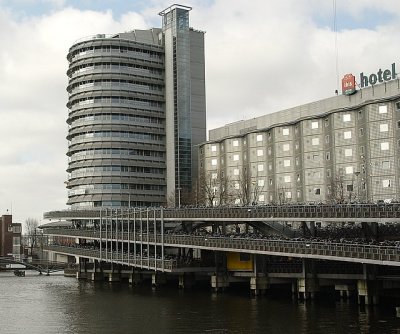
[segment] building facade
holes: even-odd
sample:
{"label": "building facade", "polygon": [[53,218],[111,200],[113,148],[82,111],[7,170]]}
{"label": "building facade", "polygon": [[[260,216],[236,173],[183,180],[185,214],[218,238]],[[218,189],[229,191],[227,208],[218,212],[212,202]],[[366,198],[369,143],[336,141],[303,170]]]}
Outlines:
{"label": "building facade", "polygon": [[22,225],[19,223],[12,223],[12,215],[7,215],[0,216],[0,256],[6,257],[8,256],[12,256],[17,259],[19,259],[21,252],[21,239]]}
{"label": "building facade", "polygon": [[181,192],[191,193],[192,181],[197,175],[197,145],[206,139],[204,43],[204,33],[189,28],[189,7],[174,5],[161,12],[163,27],[146,30],[138,30],[112,35],[100,34],[77,42],[70,48],[67,58],[69,62],[68,76],[69,110],[67,122],[69,126],[68,137],[68,204],[74,209],[89,207],[103,207],[154,206],[165,205],[169,199],[169,205],[178,205]]}
{"label": "building facade", "polygon": [[200,192],[207,205],[236,204],[240,205],[256,203],[260,204],[298,202],[304,203],[333,202],[369,202],[399,200],[400,158],[400,80],[396,79],[381,84],[362,89],[352,96],[341,95],[248,120],[236,122],[210,131],[210,140],[200,146],[199,157],[200,164],[199,171]]}

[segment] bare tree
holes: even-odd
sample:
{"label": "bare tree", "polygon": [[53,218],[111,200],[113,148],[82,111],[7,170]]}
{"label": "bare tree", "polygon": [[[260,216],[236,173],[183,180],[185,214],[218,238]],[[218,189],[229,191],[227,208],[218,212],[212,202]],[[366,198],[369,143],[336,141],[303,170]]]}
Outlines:
{"label": "bare tree", "polygon": [[327,198],[331,203],[338,204],[343,203],[345,199],[345,193],[343,176],[339,175],[331,179],[331,181],[329,185],[328,184],[329,192]]}
{"label": "bare tree", "polygon": [[244,168],[242,173],[239,177],[238,182],[237,180],[238,185],[238,189],[236,189],[238,197],[243,205],[249,205],[258,202],[258,197],[263,187],[259,186],[257,182],[258,178],[257,174],[255,180],[252,180],[251,175],[248,168]]}
{"label": "bare tree", "polygon": [[279,186],[278,187],[277,192],[278,198],[277,198],[279,206],[280,205],[285,204],[289,202],[291,198],[287,197],[286,193],[290,191],[290,188],[287,188],[281,185]]}
{"label": "bare tree", "polygon": [[27,241],[27,246],[30,247],[30,252],[32,255],[33,249],[33,248],[37,247],[37,228],[39,224],[38,223],[37,219],[31,218],[27,218],[25,221],[24,226],[25,230],[25,234],[27,238],[28,242]]}
{"label": "bare tree", "polygon": [[225,204],[229,204],[232,198],[231,183],[229,180],[229,178],[220,171],[210,171],[201,175],[199,181],[199,201],[208,206],[212,206]]}

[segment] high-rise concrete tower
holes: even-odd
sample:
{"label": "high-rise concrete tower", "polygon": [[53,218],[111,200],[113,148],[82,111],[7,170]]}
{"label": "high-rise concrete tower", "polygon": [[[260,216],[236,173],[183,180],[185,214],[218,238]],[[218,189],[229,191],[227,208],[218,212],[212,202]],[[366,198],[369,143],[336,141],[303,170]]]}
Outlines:
{"label": "high-rise concrete tower", "polygon": [[206,140],[205,72],[204,53],[204,33],[189,28],[189,15],[190,7],[174,5],[159,13],[163,18],[162,26],[165,52],[165,90],[166,130],[167,194],[175,193],[176,202],[180,203],[181,197],[192,192],[193,180],[197,178],[198,171],[197,160],[198,145]]}
{"label": "high-rise concrete tower", "polygon": [[69,62],[68,76],[69,112],[67,122],[69,126],[68,138],[69,175],[67,187],[69,191],[68,203],[72,208],[120,206],[154,206],[167,204],[167,198],[172,199],[169,204],[178,205],[184,195],[192,190],[192,181],[197,175],[197,145],[206,139],[205,111],[204,34],[189,28],[189,7],[174,5],[160,13],[163,17],[163,29],[137,30],[111,35],[101,34],[78,41],[70,48],[67,58]]}

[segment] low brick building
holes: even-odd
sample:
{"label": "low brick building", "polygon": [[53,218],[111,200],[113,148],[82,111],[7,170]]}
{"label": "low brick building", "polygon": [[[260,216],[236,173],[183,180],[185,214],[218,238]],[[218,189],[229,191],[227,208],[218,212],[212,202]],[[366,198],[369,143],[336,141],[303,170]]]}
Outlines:
{"label": "low brick building", "polygon": [[0,222],[0,256],[14,256],[15,258],[19,258],[21,253],[21,239],[22,225],[19,223],[12,223],[12,215],[2,215]]}

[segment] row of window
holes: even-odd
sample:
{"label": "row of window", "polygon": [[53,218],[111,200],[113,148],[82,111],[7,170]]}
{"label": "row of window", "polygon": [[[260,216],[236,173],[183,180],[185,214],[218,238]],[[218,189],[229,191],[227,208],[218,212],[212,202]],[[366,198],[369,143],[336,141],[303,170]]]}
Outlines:
{"label": "row of window", "polygon": [[136,149],[128,149],[110,148],[106,148],[100,149],[92,149],[82,150],[74,152],[73,157],[85,156],[100,155],[109,155],[111,154],[116,155],[139,156],[164,157],[164,152],[160,151],[155,151]]}
{"label": "row of window", "polygon": [[159,195],[147,194],[141,194],[141,197],[145,197],[148,198],[148,201],[130,201],[130,203],[127,201],[119,201],[115,200],[111,201],[92,201],[73,203],[71,206],[72,209],[86,208],[95,207],[148,207],[155,207],[160,206],[161,202],[160,201],[156,201],[159,197]]}
{"label": "row of window", "polygon": [[98,80],[90,80],[80,81],[70,86],[70,90],[85,88],[92,87],[100,87],[98,86],[105,87],[113,86],[122,87],[128,87],[131,89],[149,90],[147,91],[153,90],[162,91],[164,86],[159,85],[147,84],[143,84],[143,82],[135,80],[111,79],[100,79]]}
{"label": "row of window", "polygon": [[159,108],[163,107],[164,103],[159,101],[151,101],[143,99],[129,97],[119,96],[97,96],[95,97],[82,98],[74,100],[70,103],[70,108],[76,105],[81,106],[79,105],[84,105],[96,103],[111,103],[128,104],[132,104],[142,106],[158,107]]}
{"label": "row of window", "polygon": [[144,123],[163,124],[163,119],[155,117],[139,116],[135,115],[119,114],[110,113],[108,114],[100,114],[79,116],[75,118],[73,118],[73,122],[99,121],[115,120],[116,121],[126,121],[140,123]]}
{"label": "row of window", "polygon": [[123,46],[113,45],[100,45],[96,46],[92,46],[84,47],[74,50],[71,55],[72,59],[78,55],[82,55],[94,53],[108,52],[119,53],[126,53],[134,55],[148,55],[149,57],[162,60],[163,58],[161,53],[142,49],[134,47]]}
{"label": "row of window", "polygon": [[110,184],[99,184],[83,185],[70,189],[68,193],[69,196],[87,194],[85,193],[90,193],[91,190],[122,190],[126,189],[137,190],[143,190],[164,191],[166,186],[161,185],[139,184],[125,184],[112,183]]}
{"label": "row of window", "polygon": [[110,69],[123,72],[132,71],[139,72],[143,74],[153,74],[161,76],[164,72],[162,70],[157,68],[146,66],[130,63],[98,63],[94,63],[84,64],[72,67],[69,72],[70,72],[70,77],[78,73],[95,70],[110,70]]}
{"label": "row of window", "polygon": [[124,131],[95,131],[97,132],[80,133],[74,136],[71,140],[71,143],[81,139],[94,138],[132,138],[140,140],[162,141],[165,136],[156,134],[139,133]]}
{"label": "row of window", "polygon": [[80,176],[82,174],[88,174],[98,172],[122,172],[141,173],[164,174],[164,169],[162,168],[147,167],[139,166],[128,166],[114,165],[109,166],[100,166],[80,168],[75,170],[71,172],[71,176],[74,177]]}

